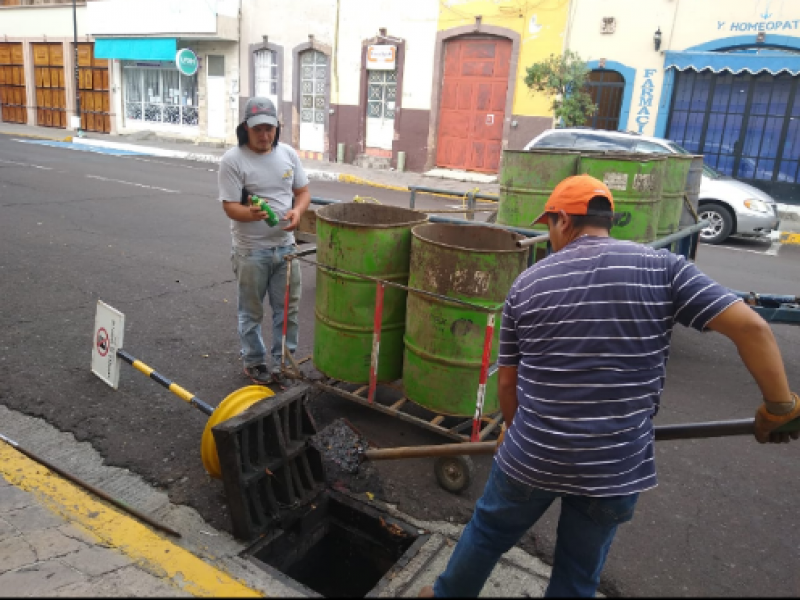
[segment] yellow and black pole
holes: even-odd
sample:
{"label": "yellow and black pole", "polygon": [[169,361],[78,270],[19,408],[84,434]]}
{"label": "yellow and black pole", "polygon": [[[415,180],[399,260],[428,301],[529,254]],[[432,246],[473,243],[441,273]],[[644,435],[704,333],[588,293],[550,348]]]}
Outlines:
{"label": "yellow and black pole", "polygon": [[215,478],[221,478],[222,474],[215,442],[212,431],[213,427],[239,414],[257,402],[274,395],[273,391],[267,387],[256,385],[247,386],[229,394],[215,409],[193,394],[122,349],[117,349],[116,353],[119,358],[133,367],[209,417],[204,429],[201,441],[201,459],[208,474]]}
{"label": "yellow and black pole", "polygon": [[156,371],[124,350],[118,348],[117,356],[125,362],[129,364],[139,371],[158,383],[191,405],[195,407],[208,416],[210,416],[214,413],[215,409],[193,394]]}

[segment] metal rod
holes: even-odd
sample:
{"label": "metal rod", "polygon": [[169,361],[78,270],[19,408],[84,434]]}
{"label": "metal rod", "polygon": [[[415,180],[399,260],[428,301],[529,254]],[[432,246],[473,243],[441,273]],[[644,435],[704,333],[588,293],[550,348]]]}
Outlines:
{"label": "metal rod", "polygon": [[416,199],[416,195],[417,191],[415,188],[411,187],[412,188],[409,188],[411,192],[409,202],[409,208],[413,210],[415,209]]}
{"label": "metal rod", "polygon": [[489,308],[457,299],[427,291],[413,288],[387,280],[385,280],[326,265],[297,255],[291,255],[291,257],[326,270],[351,276],[377,283],[381,283],[387,286],[402,289],[408,292],[417,293],[435,298],[441,301],[468,307],[474,310],[487,313],[492,312],[496,312],[502,308],[503,303],[499,303],[493,308]]}
{"label": "metal rod", "polygon": [[548,241],[550,240],[550,233],[539,235],[539,236],[517,241],[517,247],[525,247]]}
{"label": "metal rod", "polygon": [[466,213],[466,219],[471,221],[475,220],[474,212],[476,204],[476,200],[475,196],[473,192],[468,192],[466,196],[466,204],[467,208]]}
{"label": "metal rod", "polygon": [[497,212],[497,208],[475,208],[473,209],[463,208],[461,209],[440,209],[418,210],[418,212],[429,214],[445,214],[452,213],[456,214],[467,213],[488,212],[493,213]]}
{"label": "metal rod", "polygon": [[292,261],[287,259],[286,280],[286,285],[284,299],[283,321],[282,328],[282,340],[281,363],[281,369],[285,369],[285,359],[287,352],[287,337],[288,321],[289,303],[291,282],[292,266]]}
{"label": "metal rod", "polygon": [[[748,435],[753,435],[754,419],[737,420],[681,424],[658,426],[654,428],[654,437],[656,441],[666,441],[684,439],[701,439]],[[371,460],[385,460],[462,455],[486,455],[495,453],[496,441],[461,444],[450,444],[391,448],[364,451],[364,458]],[[778,431],[785,432],[800,431],[800,417],[781,427]]]}
{"label": "metal rod", "polygon": [[491,352],[493,338],[495,319],[495,313],[490,313],[487,318],[484,343],[477,395],[476,408],[471,437],[471,442],[478,442],[480,438],[480,428],[486,389]]}
{"label": "metal rod", "polygon": [[193,394],[159,373],[124,350],[118,348],[117,353],[118,357],[167,389],[174,394],[198,409],[206,415],[210,416],[214,413],[214,408],[204,402]]}
{"label": "metal rod", "polygon": [[709,226],[711,222],[704,220],[697,223],[672,234],[656,240],[645,245],[658,249],[663,248],[671,245],[673,243],[696,233]]}
{"label": "metal rod", "polygon": [[17,442],[0,433],[0,440],[4,441],[15,449],[29,458],[37,462],[66,479],[89,491],[95,495],[157,529],[177,537],[182,537],[179,532],[166,526],[134,508],[117,499],[100,489],[58,467],[47,460],[24,448]]}
{"label": "metal rod", "polygon": [[[463,193],[450,190],[446,190],[417,186],[409,186],[409,190],[414,194],[418,192],[422,193],[439,195],[463,197]],[[475,194],[475,198],[497,202],[499,200],[498,196],[482,194]]]}
{"label": "metal rod", "polygon": [[77,27],[77,13],[76,0],[73,0],[73,24],[74,68],[75,94],[75,114],[78,119],[78,125],[77,132],[80,136],[81,130],[81,114],[80,91],[79,64],[78,38]]}
{"label": "metal rod", "polygon": [[369,376],[369,384],[368,401],[371,406],[374,400],[377,383],[377,376],[379,360],[379,352],[381,332],[384,301],[384,294],[385,286],[381,283],[376,283],[376,303],[375,307],[372,351]]}

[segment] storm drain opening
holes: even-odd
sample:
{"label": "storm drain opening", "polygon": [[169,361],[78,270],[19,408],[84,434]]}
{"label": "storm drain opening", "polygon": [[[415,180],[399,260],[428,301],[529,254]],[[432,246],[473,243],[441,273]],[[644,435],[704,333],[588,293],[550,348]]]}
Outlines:
{"label": "storm drain opening", "polygon": [[376,595],[394,576],[394,572],[405,566],[429,537],[425,532],[392,517],[375,508],[329,488],[308,506],[304,514],[284,529],[278,530],[255,543],[244,552],[254,563],[268,572],[277,571],[299,584],[303,593],[328,597],[361,597]]}

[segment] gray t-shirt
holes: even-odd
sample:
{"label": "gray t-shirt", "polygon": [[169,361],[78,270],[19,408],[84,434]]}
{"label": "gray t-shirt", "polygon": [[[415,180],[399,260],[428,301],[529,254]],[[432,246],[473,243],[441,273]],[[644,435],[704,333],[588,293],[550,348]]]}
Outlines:
{"label": "gray t-shirt", "polygon": [[[221,161],[218,174],[219,200],[239,203],[243,186],[249,192],[267,200],[269,205],[281,220],[292,207],[294,190],[308,185],[308,179],[297,154],[291,146],[280,143],[270,153],[258,154],[245,145],[232,148],[226,152]],[[294,233],[283,231],[286,221],[270,228],[266,222],[242,222],[231,220],[231,229],[234,247],[245,249],[256,249],[290,245],[294,243]]]}

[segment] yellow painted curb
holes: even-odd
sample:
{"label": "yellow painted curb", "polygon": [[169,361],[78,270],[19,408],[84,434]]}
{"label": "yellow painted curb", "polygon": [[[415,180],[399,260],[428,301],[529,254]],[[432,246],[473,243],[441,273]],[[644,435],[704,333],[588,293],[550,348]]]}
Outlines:
{"label": "yellow painted curb", "polygon": [[47,136],[35,134],[21,133],[18,132],[0,131],[0,134],[4,135],[27,138],[39,139],[51,141],[57,141],[72,142],[72,136],[63,137]]}
{"label": "yellow painted curb", "polygon": [[5,443],[0,442],[0,473],[9,483],[33,494],[48,508],[66,519],[83,527],[106,546],[116,549],[129,557],[136,565],[161,578],[177,588],[199,597],[263,597],[262,593],[252,589],[159,535],[126,514],[115,510],[11,447]]}
{"label": "yellow painted curb", "polygon": [[780,243],[783,244],[796,245],[800,245],[800,233],[795,233],[783,232],[780,237]]}

